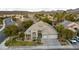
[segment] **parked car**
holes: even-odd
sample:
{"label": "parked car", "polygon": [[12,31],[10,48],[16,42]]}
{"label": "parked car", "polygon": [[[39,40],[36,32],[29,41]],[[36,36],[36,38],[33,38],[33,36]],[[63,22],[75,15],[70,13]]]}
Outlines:
{"label": "parked car", "polygon": [[79,37],[77,35],[76,37],[76,41],[79,42]]}
{"label": "parked car", "polygon": [[71,44],[76,44],[78,42],[76,40],[72,39],[73,40],[69,40]]}

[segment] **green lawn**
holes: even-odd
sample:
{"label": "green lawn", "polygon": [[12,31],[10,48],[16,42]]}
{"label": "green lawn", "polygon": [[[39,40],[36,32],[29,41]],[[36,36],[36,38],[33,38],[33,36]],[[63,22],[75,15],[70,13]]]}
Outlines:
{"label": "green lawn", "polygon": [[6,41],[5,45],[8,46],[32,46],[41,45],[39,43],[32,41],[19,41],[13,40],[10,40]]}

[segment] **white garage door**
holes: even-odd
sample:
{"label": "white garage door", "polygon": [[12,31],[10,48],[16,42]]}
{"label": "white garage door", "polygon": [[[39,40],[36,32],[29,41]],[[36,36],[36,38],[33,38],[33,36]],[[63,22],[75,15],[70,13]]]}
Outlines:
{"label": "white garage door", "polygon": [[43,35],[43,37],[41,38],[46,39],[56,39],[57,37],[57,35]]}

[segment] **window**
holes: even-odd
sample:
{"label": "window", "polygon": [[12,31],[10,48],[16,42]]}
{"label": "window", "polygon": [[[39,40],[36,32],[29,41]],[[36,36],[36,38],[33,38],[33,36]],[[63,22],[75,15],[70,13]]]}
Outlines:
{"label": "window", "polygon": [[38,38],[41,39],[42,37],[42,31],[40,29],[38,32]]}
{"label": "window", "polygon": [[33,32],[32,35],[33,35],[33,39],[36,39],[36,32]]}

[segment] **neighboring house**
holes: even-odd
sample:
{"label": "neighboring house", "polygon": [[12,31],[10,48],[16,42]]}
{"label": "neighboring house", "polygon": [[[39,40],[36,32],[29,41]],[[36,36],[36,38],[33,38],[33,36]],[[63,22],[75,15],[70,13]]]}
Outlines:
{"label": "neighboring house", "polygon": [[12,18],[8,18],[4,19],[5,21],[5,25],[7,26],[15,24],[15,23]]}
{"label": "neighboring house", "polygon": [[77,29],[79,29],[79,24],[77,24],[77,23],[65,20],[61,23],[65,28],[66,28],[71,30],[75,32],[76,32]]}
{"label": "neighboring house", "polygon": [[25,15],[15,14],[6,14],[8,15],[3,15],[3,17],[14,17],[22,21],[24,21],[24,17],[23,16]]}
{"label": "neighboring house", "polygon": [[75,22],[79,25],[79,21]]}
{"label": "neighboring house", "polygon": [[[58,36],[57,33],[54,28],[50,25],[42,21],[40,21],[34,24],[28,29],[25,31],[25,35],[29,34],[31,38],[29,39],[35,39],[33,38],[38,39],[36,38],[41,37],[43,39],[57,39]],[[39,35],[40,34],[42,35]]]}
{"label": "neighboring house", "polygon": [[20,20],[20,21],[24,21],[24,19],[23,15],[17,15],[14,17]]}

